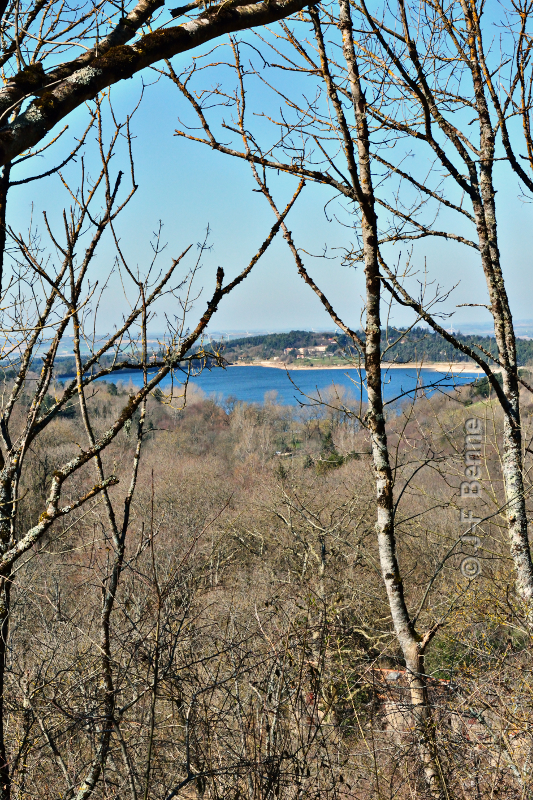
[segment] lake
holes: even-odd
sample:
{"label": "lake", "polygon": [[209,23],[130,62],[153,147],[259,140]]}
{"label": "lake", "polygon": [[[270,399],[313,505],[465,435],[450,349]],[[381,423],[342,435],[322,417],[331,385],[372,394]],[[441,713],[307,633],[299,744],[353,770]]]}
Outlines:
{"label": "lake", "polygon": [[[358,369],[300,369],[290,372],[293,384],[284,369],[256,366],[216,368],[191,379],[192,385],[198,387],[207,395],[222,400],[232,397],[248,403],[262,403],[267,392],[277,392],[276,402],[288,405],[297,405],[298,401],[307,402],[305,395],[316,398],[318,394],[334,384],[344,387],[359,398],[361,390]],[[472,382],[477,377],[473,372],[452,376],[426,369],[418,370],[414,367],[391,369],[384,374],[384,395],[387,401],[411,397],[417,386],[426,386],[428,395],[438,390],[449,391],[455,386]],[[120,381],[126,385],[131,381],[135,385],[142,385],[142,374],[132,373],[120,373]],[[159,384],[163,390],[170,386],[171,381],[169,376]],[[363,400],[366,401],[366,390],[363,385]],[[115,379],[118,383],[118,374]]]}

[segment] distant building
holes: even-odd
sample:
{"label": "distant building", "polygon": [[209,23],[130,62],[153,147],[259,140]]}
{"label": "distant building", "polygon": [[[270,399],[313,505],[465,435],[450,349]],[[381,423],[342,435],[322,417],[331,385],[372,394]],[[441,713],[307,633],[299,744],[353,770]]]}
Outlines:
{"label": "distant building", "polygon": [[317,355],[325,352],[328,346],[324,345],[323,346],[305,347],[298,348],[298,352],[303,356],[308,355]]}

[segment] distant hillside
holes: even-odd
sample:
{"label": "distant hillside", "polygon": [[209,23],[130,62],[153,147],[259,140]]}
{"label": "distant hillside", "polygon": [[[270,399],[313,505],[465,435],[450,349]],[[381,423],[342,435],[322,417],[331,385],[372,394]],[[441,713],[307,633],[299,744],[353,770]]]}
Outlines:
{"label": "distant hillside", "polygon": [[[230,354],[237,356],[239,355],[252,356],[263,359],[268,359],[272,357],[283,355],[286,349],[296,350],[300,348],[329,347],[332,339],[340,340],[332,333],[322,333],[296,330],[288,333],[280,333],[245,337],[222,343],[226,357]],[[339,349],[333,342],[333,350]]]}
{"label": "distant hillside", "polygon": [[[284,333],[245,337],[227,342],[221,342],[225,357],[230,361],[253,359],[266,360],[277,357],[289,361],[298,356],[297,351],[301,348],[326,348],[322,356],[328,358],[335,355],[341,355],[352,343],[345,334],[321,333],[295,330],[288,333]],[[390,329],[382,332],[382,351],[386,352],[386,361],[410,362],[429,361],[433,362],[448,361],[469,361],[468,357],[457,351],[440,335],[420,327],[408,332],[404,329]],[[493,336],[465,335],[455,334],[460,341],[475,349],[479,346],[496,355],[496,345]],[[533,362],[533,340],[517,339],[517,357],[520,367]],[[386,348],[398,339],[396,344],[388,349]],[[364,333],[358,333],[364,340]]]}

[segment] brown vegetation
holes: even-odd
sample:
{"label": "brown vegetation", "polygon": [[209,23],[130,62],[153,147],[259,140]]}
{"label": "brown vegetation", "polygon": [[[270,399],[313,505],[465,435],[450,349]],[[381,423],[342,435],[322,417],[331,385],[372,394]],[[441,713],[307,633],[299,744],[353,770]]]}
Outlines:
{"label": "brown vegetation", "polygon": [[[415,747],[409,700],[404,696],[405,668],[377,567],[379,557],[374,531],[375,502],[366,431],[353,419],[319,406],[302,412],[275,405],[223,407],[195,393],[181,412],[157,398],[148,400],[144,453],[125,544],[124,564],[109,630],[115,725],[97,796],[106,797],[355,797],[424,797],[424,781],[410,748]],[[510,568],[500,516],[483,523],[483,575],[471,584],[459,573],[460,548],[448,554],[458,538],[456,522],[467,389],[453,395],[421,399],[388,418],[391,446],[397,458],[399,557],[409,578],[407,601],[426,627],[445,619],[426,656],[441,764],[455,797],[523,797],[529,783],[531,740],[528,628],[509,586]],[[12,591],[11,646],[17,658],[8,660],[6,699],[14,797],[72,796],[95,755],[106,705],[100,670],[100,598],[111,566],[107,516],[102,501],[52,530],[18,567]],[[42,505],[53,469],[76,447],[81,421],[79,413],[50,425],[49,438],[31,451],[20,518],[29,521]],[[475,413],[487,422],[484,478],[493,488],[494,510],[501,504],[501,481],[496,478],[503,419],[492,399],[476,405]],[[96,436],[124,405],[124,392],[114,395],[100,382],[88,404]],[[135,454],[135,437],[125,429],[106,451],[106,461],[124,464]],[[119,485],[109,491],[113,506],[119,507],[125,492]],[[337,463],[320,468],[326,452],[339,454]],[[78,475],[78,492],[90,483],[90,474]],[[428,463],[412,479],[412,464]],[[275,456],[281,446],[291,457]]]}
{"label": "brown vegetation", "polygon": [[[518,366],[516,338],[497,223],[498,152],[522,192],[533,192],[531,2],[511,2],[499,27],[483,18],[485,3],[389,0],[372,11],[363,0],[339,0],[324,7],[297,1],[189,3],[156,21],[160,0],[86,6],[18,1],[3,8],[0,156],[0,311],[3,392],[0,413],[0,800],[40,798],[287,800],[532,798],[531,637],[533,630],[533,564],[529,536],[533,386]],[[225,34],[281,20],[295,12],[292,20],[229,45],[181,70],[167,60],[159,72],[194,117],[175,133],[249,165],[271,220],[257,223],[258,247],[229,283],[221,266],[205,299],[195,285],[207,241],[190,264],[191,243],[161,270],[161,225],[152,242],[153,258],[143,269],[128,263],[117,222],[137,190],[130,113],[121,122],[111,103],[109,87],[145,68]],[[223,365],[222,353],[202,338],[221,304],[249,275],[280,231],[299,275],[347,338],[346,357],[363,370],[359,398],[334,387],[296,410],[279,406],[272,394],[259,406],[210,400],[188,385],[194,372]],[[325,188],[354,239],[328,242],[346,265],[364,267],[360,330],[344,321],[306,265],[309,254],[288,227],[288,216],[308,182]],[[486,374],[479,386],[427,397],[422,387],[390,404],[383,399],[384,361],[421,321]],[[493,323],[494,347],[471,343],[447,330],[437,309],[450,297],[414,248],[403,264],[392,247],[431,237],[468,249],[485,281],[469,305],[483,306]],[[5,205],[12,186],[58,173],[69,205],[57,218],[10,227]],[[100,303],[91,269],[104,236],[111,242],[129,310],[107,336],[97,336]],[[15,182],[17,163],[39,155],[63,135],[32,151],[59,122],[90,100],[86,130],[58,167]],[[175,309],[156,348],[149,352],[148,329],[166,295]],[[71,329],[75,377],[55,382],[57,357]],[[397,303],[413,322],[402,331],[388,327],[386,317]],[[109,384],[126,368],[142,376],[138,386]],[[290,201],[280,206],[275,194],[292,181]],[[260,84],[252,106],[248,84]]]}

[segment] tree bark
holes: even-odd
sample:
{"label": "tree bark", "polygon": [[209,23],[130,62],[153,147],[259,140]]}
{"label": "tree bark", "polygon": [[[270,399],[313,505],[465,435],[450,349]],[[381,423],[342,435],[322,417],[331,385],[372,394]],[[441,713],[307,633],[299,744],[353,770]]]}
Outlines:
{"label": "tree bark", "polygon": [[7,753],[5,743],[5,700],[4,696],[7,649],[9,629],[10,595],[11,580],[9,574],[0,578],[0,800],[10,800],[11,779]]}
{"label": "tree bark", "polygon": [[431,709],[429,704],[424,666],[424,646],[411,621],[404,594],[403,583],[397,558],[394,519],[394,480],[390,464],[382,392],[381,357],[381,330],[380,309],[381,285],[378,252],[377,220],[370,162],[370,144],[366,113],[366,101],[361,87],[353,40],[353,32],[349,0],[339,0],[340,12],[340,25],[343,41],[343,53],[347,66],[354,111],[356,118],[360,184],[362,195],[360,205],[362,217],[362,232],[366,294],[365,365],[368,399],[367,424],[371,435],[372,451],[377,497],[377,520],[376,525],[381,568],[396,636],[403,654],[408,674],[412,711],[419,755],[421,759],[425,780],[432,797],[441,799],[445,796],[443,777],[439,768]]}
{"label": "tree bark", "polygon": [[[95,55],[91,60],[80,67],[76,59],[72,63],[76,69],[72,72],[64,65],[58,82],[45,77],[48,83],[39,88],[38,97],[10,123],[0,128],[0,165],[4,165],[22,152],[38,144],[54,126],[82,104],[94,98],[99,92],[116,83],[131,77],[141,70],[159,61],[193,49],[223,35],[250,28],[267,25],[291,15],[310,5],[309,0],[280,0],[276,2],[260,2],[237,7],[214,6],[195,19],[178,26],[162,29],[143,35],[134,45],[120,44],[114,45],[101,55]],[[17,90],[8,83],[9,101],[11,105],[19,99]],[[0,92],[0,108],[2,104],[2,96]]]}
{"label": "tree bark", "polygon": [[4,284],[4,270],[5,256],[6,234],[6,217],[7,195],[10,184],[11,163],[7,162],[4,166],[0,180],[0,297],[1,297]]}
{"label": "tree bark", "polygon": [[503,388],[509,406],[504,412],[503,461],[503,477],[507,504],[506,508],[511,554],[516,568],[518,593],[529,607],[533,599],[533,565],[529,543],[527,518],[523,479],[522,437],[519,388],[517,372],[516,341],[512,316],[501,265],[498,242],[493,171],[495,148],[495,138],[485,94],[471,11],[462,0],[462,4],[470,34],[470,59],[480,127],[479,191],[482,204],[474,208],[482,261],[488,289],[499,358],[505,367],[503,374]]}

